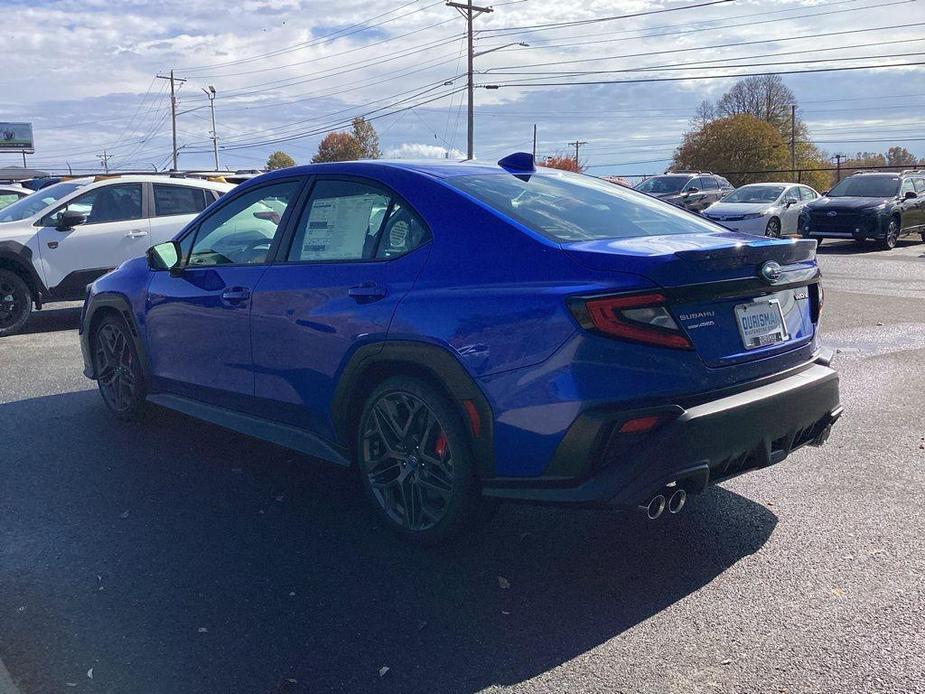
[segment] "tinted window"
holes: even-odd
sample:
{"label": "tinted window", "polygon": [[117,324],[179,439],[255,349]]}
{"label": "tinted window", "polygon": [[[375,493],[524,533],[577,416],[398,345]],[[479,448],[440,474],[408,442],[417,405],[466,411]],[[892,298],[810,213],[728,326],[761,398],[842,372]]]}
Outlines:
{"label": "tinted window", "polygon": [[586,176],[561,172],[528,176],[527,180],[507,174],[471,175],[450,177],[447,183],[476,198],[510,218],[555,241],[564,242],[598,239],[719,231],[717,226],[685,211],[634,191]]}
{"label": "tinted window", "polygon": [[155,216],[165,216],[191,214],[197,214],[210,204],[213,200],[211,193],[203,189],[176,185],[154,183]]}
{"label": "tinted window", "polygon": [[685,186],[685,190],[689,190],[693,188],[697,188],[699,192],[700,191],[704,190],[704,179],[697,177],[698,178],[691,179],[689,183]]}
{"label": "tinted window", "polygon": [[829,193],[829,197],[853,196],[882,198],[893,197],[897,195],[900,180],[898,176],[878,176],[862,175],[848,177],[839,182]]}
{"label": "tinted window", "polygon": [[718,189],[718,186],[715,179],[712,177],[703,177],[700,179],[703,184],[703,190],[714,191]]}
{"label": "tinted window", "polygon": [[416,248],[429,239],[429,234],[421,219],[404,204],[382,189],[358,182],[348,181],[320,180],[314,187],[311,198],[298,224],[288,258],[292,261],[311,262],[334,261],[355,261],[396,257]]}
{"label": "tinted window", "polygon": [[636,190],[646,193],[655,194],[663,194],[678,193],[691,178],[687,175],[666,175],[664,176],[657,176],[647,179],[636,186]]}
{"label": "tinted window", "polygon": [[723,200],[724,202],[739,203],[769,203],[776,200],[780,197],[784,190],[783,186],[762,185],[757,184],[744,186],[727,195]]}
{"label": "tinted window", "polygon": [[64,182],[49,186],[17,202],[11,204],[0,212],[0,222],[20,221],[37,214],[64,197],[81,188],[85,183]]}
{"label": "tinted window", "polygon": [[90,225],[138,219],[142,218],[142,183],[122,183],[99,187],[75,198],[56,210],[43,221],[47,225],[53,225],[64,211],[77,212],[86,216],[85,224]]}
{"label": "tinted window", "polygon": [[290,181],[257,188],[231,200],[208,216],[199,226],[188,260],[188,266],[206,266],[232,264],[258,264],[266,262],[269,250],[288,205],[297,194],[301,183]]}

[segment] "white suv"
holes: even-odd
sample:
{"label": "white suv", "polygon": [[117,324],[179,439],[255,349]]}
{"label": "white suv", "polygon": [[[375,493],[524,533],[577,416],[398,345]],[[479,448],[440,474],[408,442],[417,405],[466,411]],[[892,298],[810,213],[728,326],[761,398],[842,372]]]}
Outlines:
{"label": "white suv", "polygon": [[144,254],[148,247],[169,240],[201,211],[234,186],[230,184],[161,175],[126,175],[76,179],[51,185],[0,210],[0,336],[16,332],[27,322],[33,306],[40,309],[43,303],[83,299],[88,283],[129,259]]}

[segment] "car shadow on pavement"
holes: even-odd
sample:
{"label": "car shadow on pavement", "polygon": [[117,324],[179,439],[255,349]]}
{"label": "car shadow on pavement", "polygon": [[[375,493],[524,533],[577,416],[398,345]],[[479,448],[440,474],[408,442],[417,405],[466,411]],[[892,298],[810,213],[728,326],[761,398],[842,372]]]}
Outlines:
{"label": "car shadow on pavement", "polygon": [[380,691],[463,693],[526,681],[589,651],[705,586],[735,563],[762,548],[778,521],[765,507],[718,487],[692,500],[680,516],[649,522],[642,515],[506,505],[491,522],[463,541],[430,550],[409,546],[379,528],[351,472],[154,407],[141,424],[113,422],[93,390],[0,404],[0,433],[9,444],[0,462],[0,657],[25,691],[60,691],[66,682],[82,682],[80,691],[184,692],[261,692]]}
{"label": "car shadow on pavement", "polygon": [[40,310],[33,311],[28,321],[19,334],[29,334],[53,332],[78,329],[79,325],[81,306],[61,308],[44,308]]}
{"label": "car shadow on pavement", "polygon": [[[818,246],[817,253],[821,255],[862,255],[877,252],[890,254],[890,251],[879,248],[875,242],[868,242],[860,243],[853,241],[833,241],[829,240]],[[897,241],[896,249],[914,246],[923,244],[917,237],[915,238],[910,237],[901,239]]]}

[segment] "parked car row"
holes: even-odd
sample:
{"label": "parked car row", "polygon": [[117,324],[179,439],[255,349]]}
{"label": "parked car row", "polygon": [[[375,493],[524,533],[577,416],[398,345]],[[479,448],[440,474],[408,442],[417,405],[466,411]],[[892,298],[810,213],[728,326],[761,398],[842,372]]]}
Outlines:
{"label": "parked car row", "polygon": [[893,249],[900,237],[918,233],[925,242],[925,171],[910,170],[899,173],[860,172],[842,179],[835,187],[821,195],[809,186],[784,182],[756,183],[733,189],[726,179],[709,173],[672,173],[648,178],[637,185],[635,189],[694,212],[733,230],[755,235],[778,237],[784,234],[797,234],[820,241],[827,238],[852,239],[858,242],[876,241],[881,248]]}
{"label": "parked car row", "polygon": [[18,331],[25,325],[34,306],[40,309],[43,303],[83,299],[88,283],[131,258],[142,255],[150,246],[170,239],[201,211],[235,186],[230,184],[197,179],[155,175],[129,175],[78,178],[56,183],[25,196],[0,210],[0,336]]}

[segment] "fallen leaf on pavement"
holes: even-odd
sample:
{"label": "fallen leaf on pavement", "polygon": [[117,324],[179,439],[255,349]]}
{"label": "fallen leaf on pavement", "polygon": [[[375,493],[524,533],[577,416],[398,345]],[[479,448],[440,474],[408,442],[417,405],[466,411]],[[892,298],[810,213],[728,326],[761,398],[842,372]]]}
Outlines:
{"label": "fallen leaf on pavement", "polygon": [[93,668],[91,667],[86,673],[88,678],[92,680],[93,678]]}
{"label": "fallen leaf on pavement", "polygon": [[508,579],[502,576],[497,576],[498,582],[501,589],[509,589],[511,585]]}
{"label": "fallen leaf on pavement", "polygon": [[389,672],[390,668],[387,666],[382,666],[379,670],[379,676],[382,677]]}

